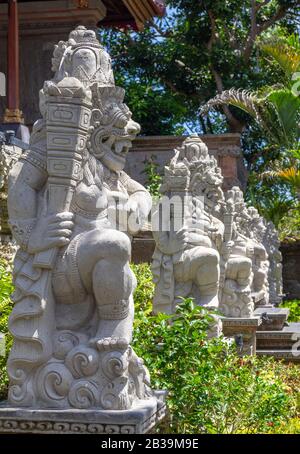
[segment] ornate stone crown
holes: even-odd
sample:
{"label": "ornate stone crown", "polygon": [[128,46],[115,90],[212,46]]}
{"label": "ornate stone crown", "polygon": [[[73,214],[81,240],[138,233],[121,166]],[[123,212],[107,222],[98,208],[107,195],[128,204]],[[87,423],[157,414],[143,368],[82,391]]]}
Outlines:
{"label": "ornate stone crown", "polygon": [[85,86],[90,86],[95,83],[99,86],[104,87],[112,87],[115,85],[110,56],[104,49],[98,40],[95,31],[91,30],[87,30],[85,26],[79,26],[74,30],[70,32],[68,41],[60,41],[55,47],[52,60],[52,69],[55,73],[54,82],[57,83],[65,77],[76,77]]}
{"label": "ornate stone crown", "polygon": [[74,46],[72,47],[77,47],[81,45],[84,45],[88,44],[89,46],[93,46],[101,48],[103,48],[96,37],[96,35],[95,31],[91,30],[87,30],[85,26],[78,26],[76,29],[70,32],[69,37],[68,44]]}

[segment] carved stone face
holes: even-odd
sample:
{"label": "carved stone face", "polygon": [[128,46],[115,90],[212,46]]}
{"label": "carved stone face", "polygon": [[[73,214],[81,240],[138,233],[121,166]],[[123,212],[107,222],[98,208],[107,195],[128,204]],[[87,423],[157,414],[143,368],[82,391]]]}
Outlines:
{"label": "carved stone face", "polygon": [[91,147],[90,152],[97,158],[107,167],[111,170],[116,172],[124,169],[127,154],[132,145],[132,142],[140,131],[140,127],[138,123],[134,122],[131,118],[131,113],[127,106],[123,103],[123,92],[117,88],[102,89],[102,95],[105,90],[105,98],[100,94],[100,109],[95,109],[93,113],[94,130],[91,136]]}

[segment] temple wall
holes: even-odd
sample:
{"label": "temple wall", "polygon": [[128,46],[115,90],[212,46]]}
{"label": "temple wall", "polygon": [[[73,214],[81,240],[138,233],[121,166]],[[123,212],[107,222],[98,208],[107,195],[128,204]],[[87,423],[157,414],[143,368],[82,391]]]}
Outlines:
{"label": "temple wall", "polygon": [[[208,147],[209,153],[215,156],[222,171],[224,178],[223,190],[226,190],[234,186],[240,186],[244,191],[247,183],[247,172],[244,164],[240,141],[240,134],[229,133],[217,135],[210,134],[201,136],[202,139]],[[139,137],[134,141],[132,150],[129,154],[127,162],[126,170],[132,178],[145,185],[148,176],[143,172],[144,168],[144,161],[153,157],[154,161],[159,165],[158,171],[163,174],[163,168],[170,160],[174,153],[174,149],[182,144],[184,137],[180,136],[147,136],[143,137]]]}
{"label": "temple wall", "polygon": [[[45,80],[51,79],[53,75],[51,71],[51,62],[54,46],[60,40],[65,40],[69,33],[78,25],[84,25],[91,28],[95,28],[97,24],[106,15],[106,9],[100,0],[89,0],[88,7],[80,7],[77,0],[49,0],[51,1],[19,3],[19,24],[20,72],[20,107],[23,112],[26,125],[31,126],[39,117],[38,96]],[[7,4],[0,4],[0,71],[7,75],[7,69],[6,65],[7,59]],[[6,97],[0,97],[0,123],[6,106]]]}
{"label": "temple wall", "polygon": [[300,260],[300,240],[290,243],[282,243],[280,249],[282,253],[283,257],[283,293],[286,294],[286,299],[300,299],[300,282],[299,278]]}

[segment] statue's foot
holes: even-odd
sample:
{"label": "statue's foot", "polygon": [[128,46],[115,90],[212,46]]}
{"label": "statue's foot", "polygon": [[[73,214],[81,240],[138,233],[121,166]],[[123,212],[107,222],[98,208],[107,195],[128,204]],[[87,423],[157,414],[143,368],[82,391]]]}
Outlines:
{"label": "statue's foot", "polygon": [[126,351],[129,346],[129,341],[124,337],[107,337],[99,339],[100,338],[96,337],[92,339],[91,339],[89,343],[89,345],[95,347],[98,351],[102,352],[111,351]]}

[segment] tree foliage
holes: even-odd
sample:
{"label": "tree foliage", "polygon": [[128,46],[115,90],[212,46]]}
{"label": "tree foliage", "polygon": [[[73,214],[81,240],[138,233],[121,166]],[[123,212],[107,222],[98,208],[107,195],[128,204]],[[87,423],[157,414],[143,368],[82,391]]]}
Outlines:
{"label": "tree foliage", "polygon": [[257,43],[262,36],[294,32],[297,24],[297,8],[299,0],[169,0],[166,17],[152,21],[141,34],[132,31],[100,30],[101,39],[111,52],[116,70],[117,82],[127,89],[127,101],[137,120],[141,122],[144,135],[177,134],[194,129],[201,132],[220,132],[227,128],[232,131],[242,131],[247,122],[247,116],[236,109],[224,105],[220,110],[222,115],[212,115],[203,120],[199,115],[199,107],[214,95],[232,87],[250,90],[276,82],[277,73],[265,67],[263,71],[257,66],[258,48]]}

